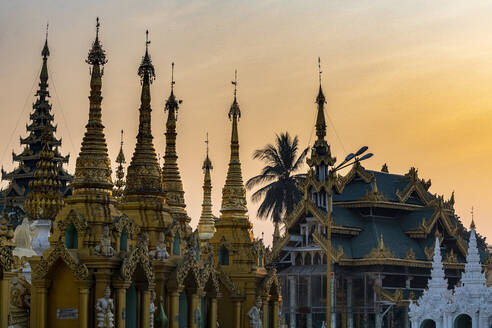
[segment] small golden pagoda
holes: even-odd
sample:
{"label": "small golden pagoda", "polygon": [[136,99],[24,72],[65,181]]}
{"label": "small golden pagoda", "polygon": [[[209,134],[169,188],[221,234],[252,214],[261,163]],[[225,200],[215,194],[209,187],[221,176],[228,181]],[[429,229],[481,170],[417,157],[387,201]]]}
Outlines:
{"label": "small golden pagoda", "polygon": [[228,114],[229,118],[232,122],[230,161],[225,184],[222,191],[222,205],[220,218],[215,225],[216,231],[210,241],[214,254],[214,258],[221,276],[221,292],[223,297],[219,299],[220,316],[218,321],[221,327],[230,327],[239,328],[248,326],[252,318],[247,314],[253,306],[257,306],[259,298],[263,315],[261,319],[263,327],[278,327],[278,317],[279,301],[281,300],[280,287],[274,268],[269,268],[268,273],[265,267],[266,250],[261,241],[255,239],[252,232],[252,225],[247,215],[246,198],[246,191],[243,183],[239,153],[238,121],[241,113],[237,99],[237,78],[234,83],[234,98]]}
{"label": "small golden pagoda", "polygon": [[198,223],[198,229],[200,241],[203,245],[211,239],[215,231],[215,221],[212,212],[212,194],[211,196],[212,189],[211,176],[210,172],[213,168],[212,163],[209,157],[208,138],[208,133],[206,142],[207,146],[206,157],[203,164],[202,168],[204,172],[203,196],[202,211],[200,219]]}

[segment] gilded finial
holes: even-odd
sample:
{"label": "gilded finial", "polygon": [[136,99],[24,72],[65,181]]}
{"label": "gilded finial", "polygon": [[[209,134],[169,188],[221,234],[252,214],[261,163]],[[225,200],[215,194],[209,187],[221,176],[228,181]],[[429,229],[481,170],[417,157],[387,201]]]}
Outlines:
{"label": "gilded finial", "polygon": [[209,144],[208,131],[206,134],[206,140],[204,141],[206,145],[206,157],[202,167],[205,170],[209,170],[213,169],[212,164],[209,158]]}
{"label": "gilded finial", "polygon": [[46,24],[45,39],[45,43],[42,51],[42,55],[43,59],[48,59],[46,58],[50,56],[50,52],[48,46],[48,33],[49,23]]}
{"label": "gilded finial", "polygon": [[96,20],[96,39],[98,39],[99,29],[100,28],[99,17],[97,17]]}
{"label": "gilded finial", "polygon": [[123,137],[124,131],[122,128],[121,133],[120,144],[122,148],[123,145]]}
{"label": "gilded finial", "polygon": [[148,45],[152,42],[150,41],[149,40],[149,36],[148,38],[149,34],[149,32],[150,31],[146,30],[146,52],[148,49]]}
{"label": "gilded finial", "polygon": [[230,82],[234,85],[234,99],[232,104],[228,115],[230,120],[231,119],[236,118],[236,119],[241,117],[241,114],[238,103],[237,102],[237,87],[238,83],[237,78],[237,70],[235,70],[235,80]]}
{"label": "gilded finial", "polygon": [[148,52],[148,45],[151,43],[149,39],[149,32],[150,31],[146,30],[146,42],[145,40],[146,48],[145,54],[142,58],[142,60],[138,70],[138,74],[141,78],[142,83],[146,81],[147,79],[150,84],[155,78],[155,70],[151,60],[151,58]]}
{"label": "gilded finial", "polygon": [[470,227],[470,229],[475,229],[476,227],[475,228],[474,215],[474,207],[472,206],[470,213],[471,213],[472,219]]}
{"label": "gilded finial", "polygon": [[318,62],[319,78],[319,83],[321,87],[321,82],[322,74],[320,62],[320,57],[318,57]]}
{"label": "gilded finial", "polygon": [[99,40],[98,35],[99,37],[99,30],[100,26],[99,17],[97,17],[96,22],[96,37],[94,41],[91,49],[89,52],[86,62],[87,63],[91,65],[103,65],[107,63],[105,52],[102,47]]}
{"label": "gilded finial", "polygon": [[172,62],[172,67],[171,82],[171,93],[173,93],[174,85],[175,85],[174,76],[174,62]]}
{"label": "gilded finial", "polygon": [[237,78],[237,70],[235,70],[235,77],[234,81],[231,81],[231,82],[234,86],[234,99],[236,99],[237,91],[237,83],[238,85]]}

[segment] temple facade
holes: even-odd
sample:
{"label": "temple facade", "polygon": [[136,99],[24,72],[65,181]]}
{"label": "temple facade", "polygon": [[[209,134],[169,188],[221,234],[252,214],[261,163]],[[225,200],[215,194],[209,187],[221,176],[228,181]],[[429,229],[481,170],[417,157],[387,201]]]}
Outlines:
{"label": "temple facade", "polygon": [[[229,114],[232,123],[229,171],[223,191],[222,215],[218,220],[212,216],[210,171],[212,167],[208,152],[203,165],[204,174],[202,214],[197,228],[193,230],[186,209],[183,186],[177,160],[176,139],[177,115],[181,102],[175,95],[174,76],[165,108],[167,114],[164,165],[160,168],[153,142],[152,128],[151,87],[156,76],[149,49],[148,31],[143,56],[137,72],[141,83],[138,131],[135,148],[125,176],[123,172],[124,156],[121,146],[118,156],[117,183],[113,184],[112,175],[102,116],[103,110],[102,101],[104,69],[108,60],[100,40],[98,19],[96,35],[86,61],[90,66],[89,116],[77,161],[70,196],[63,192],[65,171],[60,171],[60,158],[53,135],[53,128],[48,118],[39,138],[41,149],[24,204],[27,222],[46,220],[51,228],[48,246],[37,255],[15,257],[14,231],[5,207],[0,223],[0,326],[5,327],[131,327],[214,328],[279,327],[280,286],[275,268],[271,266],[269,252],[261,240],[253,236],[246,208],[246,196],[240,166],[238,123],[240,112],[235,89],[233,102]],[[28,282],[22,271],[26,262],[32,271]],[[22,231],[29,240],[29,225]],[[42,88],[46,89],[46,79],[42,73]],[[43,54],[45,71],[47,49]],[[41,108],[48,112],[46,102]]]}
{"label": "temple facade", "polygon": [[58,150],[62,143],[62,139],[57,139],[54,134],[57,128],[54,124],[54,116],[51,112],[52,106],[49,101],[50,95],[48,88],[48,81],[49,77],[47,61],[50,54],[47,37],[42,52],[42,66],[40,74],[40,80],[36,94],[37,99],[33,104],[33,110],[30,116],[30,124],[26,126],[28,136],[24,138],[20,137],[20,143],[23,148],[19,154],[13,153],[12,158],[14,162],[18,163],[17,167],[10,172],[5,172],[2,167],[2,180],[8,181],[8,184],[0,193],[2,207],[6,206],[11,214],[10,217],[14,226],[20,224],[22,218],[25,214],[24,203],[28,194],[31,190],[30,182],[34,179],[34,173],[41,156],[44,145],[42,138],[43,131],[47,128],[49,132],[47,145],[54,154],[53,160],[56,164],[55,169],[59,179],[62,196],[67,196],[71,193],[70,184],[73,178],[62,166],[68,163],[69,155],[64,156]]}
{"label": "temple facade", "polygon": [[[419,177],[417,169],[412,168],[405,174],[390,173],[386,164],[380,171],[365,169],[356,156],[354,164],[346,174],[341,175],[336,172],[345,162],[337,163],[326,140],[326,125],[324,113],[325,98],[320,84],[317,100],[316,141],[312,147],[311,156],[307,161],[309,168],[303,188],[304,196],[292,213],[285,218],[283,230],[275,229],[272,255],[276,264],[282,287],[282,319],[291,327],[349,327],[409,327],[408,308],[411,301],[422,294],[430,275],[435,237],[438,236],[444,259],[443,265],[449,287],[456,285],[464,270],[470,233],[463,225],[454,211],[454,195],[448,200],[429,191],[432,182]],[[490,270],[492,256],[488,253],[484,239],[478,235],[477,240],[479,256],[486,272]],[[329,316],[326,315],[327,301],[331,303]],[[327,287],[327,268],[330,276]]]}

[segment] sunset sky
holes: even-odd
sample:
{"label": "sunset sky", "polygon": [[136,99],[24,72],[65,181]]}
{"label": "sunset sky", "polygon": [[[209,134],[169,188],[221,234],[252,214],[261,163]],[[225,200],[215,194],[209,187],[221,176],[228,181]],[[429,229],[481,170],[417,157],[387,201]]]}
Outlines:
{"label": "sunset sky", "polygon": [[[441,194],[447,199],[455,191],[456,211],[466,227],[471,221],[470,208],[475,207],[475,220],[479,234],[492,237],[492,28],[491,1],[291,1],[287,0],[127,1],[32,1],[0,1],[0,141],[0,160],[6,170],[12,169],[11,150],[20,151],[19,136],[26,136],[25,129],[38,81],[46,22],[49,21],[49,62],[51,102],[58,127],[57,136],[63,138],[62,152],[71,154],[69,171],[73,172],[88,115],[89,71],[85,59],[95,35],[95,18],[101,18],[101,39],[109,59],[103,79],[103,119],[111,161],[115,160],[119,149],[120,129],[125,130],[124,149],[128,164],[134,149],[140,98],[140,86],[137,69],[145,48],[145,30],[150,29],[150,52],[158,76],[152,86],[153,132],[156,151],[163,156],[165,147],[165,122],[164,103],[169,94],[171,62],[175,62],[176,95],[183,100],[178,116],[178,161],[184,186],[188,212],[195,228],[201,211],[203,174],[201,168],[205,153],[205,134],[209,132],[213,187],[214,214],[218,216],[229,155],[230,125],[227,115],[232,99],[234,69],[238,70],[238,98],[242,112],[239,130],[244,181],[261,171],[262,163],[251,158],[253,151],[274,140],[275,134],[286,131],[299,136],[303,148],[312,143],[318,82],[317,56],[321,57],[328,116],[328,139],[338,159],[366,144],[375,155],[363,165],[378,171],[385,162],[392,173],[406,173],[412,165],[418,168],[420,177],[432,180],[431,192]],[[264,231],[267,243],[271,242],[272,224],[256,219],[256,206],[248,199],[249,214],[257,237]]]}

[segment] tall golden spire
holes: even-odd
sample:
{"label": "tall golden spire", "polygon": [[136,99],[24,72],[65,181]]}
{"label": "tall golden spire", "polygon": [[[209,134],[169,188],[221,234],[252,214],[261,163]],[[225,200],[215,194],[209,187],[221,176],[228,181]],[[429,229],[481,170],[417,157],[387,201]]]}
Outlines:
{"label": "tall golden spire", "polygon": [[105,53],[99,41],[99,19],[97,19],[96,30],[96,37],[88,56],[86,62],[92,66],[90,86],[91,89],[89,98],[90,102],[89,117],[79,156],[76,162],[75,176],[73,184],[74,194],[81,192],[88,189],[95,189],[109,194],[112,190],[111,169],[104,132],[104,127],[102,123],[102,111],[101,106],[102,98],[101,93],[103,68],[107,61]]}
{"label": "tall golden spire", "polygon": [[148,52],[148,45],[151,43],[148,39],[148,31],[146,31],[146,50],[138,70],[138,75],[140,76],[142,85],[141,98],[141,105],[139,109],[139,127],[137,137],[137,141],[132,159],[128,168],[125,192],[125,196],[130,195],[146,195],[150,194],[159,195],[163,195],[160,172],[156,154],[153,143],[153,137],[151,131],[151,102],[150,85],[155,78],[155,70]]}
{"label": "tall golden spire", "polygon": [[336,162],[336,158],[332,157],[330,147],[325,139],[326,135],[326,122],[325,118],[324,107],[326,100],[322,88],[322,80],[321,78],[322,74],[320,62],[320,58],[318,56],[319,82],[319,89],[318,94],[316,98],[317,110],[316,125],[315,123],[317,139],[312,149],[311,157],[307,161],[308,165],[319,165],[323,163],[328,166],[332,165]]}
{"label": "tall golden spire", "polygon": [[233,215],[239,214],[239,216],[243,216],[247,213],[246,200],[246,193],[242,178],[241,166],[240,162],[239,153],[238,121],[241,115],[240,109],[237,100],[237,71],[235,71],[235,80],[231,82],[234,86],[234,99],[228,114],[229,118],[232,122],[231,142],[230,147],[231,151],[230,156],[230,160],[225,184],[222,193],[222,205],[221,212],[224,214],[229,213]]}
{"label": "tall golden spire", "polygon": [[209,145],[208,134],[207,132],[206,147],[206,157],[203,164],[202,168],[204,172],[203,196],[202,211],[200,219],[198,224],[198,228],[199,238],[202,240],[210,240],[214,233],[214,218],[212,212],[212,203],[211,190],[212,192],[211,176],[210,172],[213,168],[211,161],[209,157]]}
{"label": "tall golden spire", "polygon": [[61,197],[61,183],[58,177],[57,163],[54,160],[55,154],[50,148],[49,142],[52,136],[52,131],[50,125],[46,125],[41,137],[42,146],[42,150],[40,154],[40,159],[37,164],[34,173],[34,179],[29,182],[30,191],[25,202],[24,207],[28,216],[33,220],[40,219],[53,220],[63,205],[63,201]]}
{"label": "tall golden spire", "polygon": [[166,147],[164,159],[164,164],[162,169],[163,187],[167,203],[170,207],[173,217],[178,217],[188,222],[190,221],[185,209],[184,192],[179,170],[177,163],[176,142],[176,131],[177,113],[182,100],[176,100],[174,93],[174,87],[175,83],[174,78],[174,62],[172,64],[171,93],[166,102],[164,110],[168,112],[168,116],[166,124]]}

